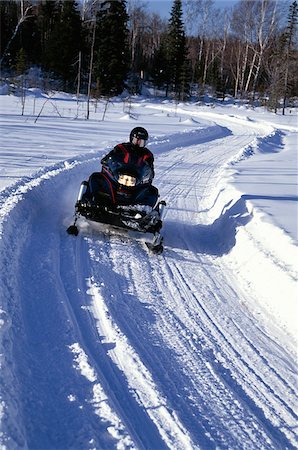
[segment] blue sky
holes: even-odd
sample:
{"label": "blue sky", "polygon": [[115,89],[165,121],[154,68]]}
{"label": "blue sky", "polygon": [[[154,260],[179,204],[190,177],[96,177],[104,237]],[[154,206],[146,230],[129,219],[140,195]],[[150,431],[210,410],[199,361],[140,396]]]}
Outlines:
{"label": "blue sky", "polygon": [[[173,0],[147,0],[148,9],[153,11],[159,13],[161,17],[168,19],[170,15],[171,9],[173,4]],[[236,4],[239,0],[215,0],[214,2],[217,7],[223,7],[221,8],[230,7]]]}

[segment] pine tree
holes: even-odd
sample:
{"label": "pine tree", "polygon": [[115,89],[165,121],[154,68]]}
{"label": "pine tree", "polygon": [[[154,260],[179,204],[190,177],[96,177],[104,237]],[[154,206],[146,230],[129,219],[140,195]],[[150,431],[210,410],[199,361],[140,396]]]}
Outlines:
{"label": "pine tree", "polygon": [[36,9],[32,7],[28,18],[25,20],[20,28],[18,35],[18,48],[23,48],[27,56],[28,65],[37,64],[40,62],[41,53],[40,36],[38,26],[38,20],[36,12]]}
{"label": "pine tree", "polygon": [[78,60],[78,56],[82,42],[82,30],[81,19],[77,3],[73,0],[56,2],[50,1],[46,2],[43,9],[43,21],[42,25],[43,31],[43,39],[44,55],[43,64],[47,71],[51,71],[63,81],[63,89],[68,90],[74,87],[77,70],[76,65]]}
{"label": "pine tree", "polygon": [[0,2],[0,18],[1,22],[0,35],[0,48],[1,60],[5,58],[6,64],[9,64],[15,55],[15,49],[12,49],[11,44],[8,53],[8,46],[11,39],[13,35],[18,22],[18,13],[17,6],[16,2],[9,0],[4,2]]}
{"label": "pine tree", "polygon": [[25,51],[22,47],[18,52],[16,56],[16,63],[15,70],[16,68],[16,73],[18,76],[18,83],[20,90],[20,95],[22,107],[22,111],[21,114],[24,115],[25,104],[26,96],[26,89],[25,91],[26,84],[25,73],[28,66],[27,60],[27,56]]}
{"label": "pine tree", "polygon": [[125,80],[129,69],[128,30],[127,26],[128,18],[126,11],[126,5],[124,0],[115,0],[111,2],[104,2],[108,5],[100,11],[97,15],[96,37],[95,46],[94,71],[94,77],[97,82],[97,89],[99,94],[108,96],[117,95],[122,92],[125,84]]}
{"label": "pine tree", "polygon": [[170,66],[168,61],[167,50],[166,40],[164,35],[161,40],[160,46],[155,50],[153,60],[153,67],[152,76],[155,87],[156,86],[159,88],[166,87],[166,95],[168,90],[168,89],[171,78],[171,73]]}
{"label": "pine tree", "polygon": [[42,64],[45,65],[47,64],[47,47],[56,22],[59,21],[60,10],[56,1],[48,0],[43,1],[41,0],[38,5],[38,17],[39,23],[40,37],[42,49],[42,54],[43,56],[41,60]]}
{"label": "pine tree", "polygon": [[41,52],[40,45],[40,39],[38,34],[37,17],[33,3],[29,2],[24,2],[23,8],[19,2],[13,1],[2,1],[0,4],[1,28],[1,63],[4,63],[7,68],[11,69],[16,65],[19,52],[22,48],[27,56],[27,60],[28,64],[36,64],[39,60]]}
{"label": "pine tree", "polygon": [[284,84],[283,107],[283,116],[285,113],[286,102],[288,97],[290,80],[291,66],[295,66],[297,71],[297,61],[295,57],[296,53],[293,56],[293,49],[295,42],[294,43],[297,30],[298,5],[296,0],[290,5],[289,12],[288,21],[288,25],[285,34],[285,69]]}
{"label": "pine tree", "polygon": [[289,11],[288,24],[286,28],[272,43],[266,66],[268,88],[269,94],[268,108],[277,112],[281,99],[283,103],[283,113],[284,115],[287,100],[291,94],[295,95],[295,81],[297,78],[297,49],[295,49],[295,38],[297,22],[298,8],[297,2],[295,0],[291,5]]}
{"label": "pine tree", "polygon": [[187,54],[186,41],[182,16],[183,15],[182,8],[182,0],[174,0],[169,21],[167,43],[167,58],[171,75],[170,76],[170,81],[177,98],[181,99],[184,95],[184,91],[186,84],[186,62]]}
{"label": "pine tree", "polygon": [[16,57],[16,67],[15,65],[17,75],[23,75],[28,67],[28,60],[27,55],[24,49],[25,48],[21,48],[17,54]]}

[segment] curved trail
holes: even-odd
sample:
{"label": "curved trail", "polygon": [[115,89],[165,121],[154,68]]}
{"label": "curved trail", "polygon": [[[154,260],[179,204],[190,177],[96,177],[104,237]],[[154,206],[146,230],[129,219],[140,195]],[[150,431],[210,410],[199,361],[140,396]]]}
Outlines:
{"label": "curved trail", "polygon": [[86,159],[48,172],[10,192],[6,199],[1,248],[1,291],[12,320],[6,331],[6,356],[3,365],[7,385],[14,385],[14,392],[8,389],[6,401],[14,416],[5,418],[4,433],[6,441],[18,447],[41,448],[89,448],[208,449],[295,448],[295,365],[293,359],[260,325],[247,308],[247,293],[241,291],[233,274],[220,261],[220,256],[229,252],[234,245],[237,230],[251,219],[244,199],[227,206],[224,214],[210,224],[205,216],[216,201],[216,187],[220,182],[225,164],[258,139],[265,137],[272,131],[252,124],[234,123],[215,118],[219,124],[210,128],[211,137],[204,142],[198,132],[179,142],[172,138],[158,148],[156,184],[168,205],[164,228],[165,252],[159,257],[149,255],[142,243],[114,233],[103,234],[84,225],[77,239],[65,234],[65,200],[58,193],[76,191],[81,172],[93,167],[95,161]]}

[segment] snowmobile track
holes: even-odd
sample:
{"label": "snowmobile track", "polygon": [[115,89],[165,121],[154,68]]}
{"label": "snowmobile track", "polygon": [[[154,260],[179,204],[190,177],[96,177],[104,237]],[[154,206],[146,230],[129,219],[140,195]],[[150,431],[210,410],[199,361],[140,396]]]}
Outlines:
{"label": "snowmobile track", "polygon": [[[4,420],[4,435],[11,446],[34,448],[137,448],[202,449],[206,448],[261,449],[295,448],[297,415],[295,411],[295,366],[292,356],[261,325],[248,308],[250,299],[237,283],[237,279],[221,259],[235,244],[236,228],[246,226],[244,218],[235,225],[232,219],[219,216],[220,225],[227,225],[224,237],[219,236],[216,226],[200,220],[216,202],[218,193],[213,189],[221,179],[224,166],[243,148],[267,132],[259,125],[229,124],[224,117],[219,120],[218,138],[197,143],[191,134],[189,143],[176,148],[173,141],[157,155],[158,174],[155,181],[169,206],[164,223],[166,253],[152,259],[141,243],[114,235],[106,236],[88,229],[75,239],[65,233],[65,225],[71,215],[70,198],[82,173],[94,167],[94,156],[55,167],[8,190],[1,227],[1,294],[11,318],[4,331],[7,353],[3,365],[6,383],[16,389],[3,393],[9,415]],[[246,214],[245,203],[241,203],[240,213]]]}

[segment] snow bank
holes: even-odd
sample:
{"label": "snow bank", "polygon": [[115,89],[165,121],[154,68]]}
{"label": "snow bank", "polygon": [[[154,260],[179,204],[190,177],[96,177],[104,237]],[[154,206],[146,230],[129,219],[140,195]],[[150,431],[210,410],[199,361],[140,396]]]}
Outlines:
{"label": "snow bank", "polygon": [[9,91],[9,85],[7,84],[3,84],[1,85],[0,86],[0,95],[8,95]]}
{"label": "snow bank", "polygon": [[[297,318],[298,314],[297,295],[297,283],[298,279],[297,264],[297,245],[294,236],[275,224],[274,217],[270,221],[267,211],[258,207],[253,196],[241,192],[241,188],[248,192],[240,183],[235,182],[235,178],[230,173],[237,174],[239,170],[238,162],[245,160],[253,155],[255,159],[258,146],[256,145],[254,149],[245,147],[232,161],[223,167],[220,182],[215,187],[206,201],[210,206],[206,208],[204,221],[209,223],[216,222],[222,236],[222,240],[226,242],[235,237],[235,244],[231,245],[228,252],[223,252],[220,263],[230,268],[231,276],[252,301],[245,306],[266,325],[281,328],[285,334],[285,343],[290,336],[287,345],[297,341]],[[282,208],[282,201],[277,203]]]}
{"label": "snow bank", "polygon": [[[231,107],[216,108],[212,112],[205,107],[197,111],[190,107],[189,116],[213,119],[218,126],[225,124],[229,131],[229,122],[232,130],[235,125],[252,128],[261,127],[252,143],[240,149],[231,160],[224,164],[217,180],[213,180],[214,188],[202,202],[200,219],[205,223],[213,223],[227,249],[222,251],[222,265],[228,264],[237,281],[259,306],[258,310],[253,308],[256,303],[252,300],[247,306],[255,315],[262,311],[261,316],[265,322],[274,324],[284,330],[286,336],[290,335],[293,343],[297,342],[298,292],[297,284],[298,278],[297,255],[298,235],[297,180],[297,117],[296,113],[287,117],[282,117],[265,112],[261,108],[256,111],[251,111],[247,116],[247,108],[237,108],[237,113],[231,113]],[[180,114],[187,111],[187,106],[176,109]]]}
{"label": "snow bank", "polygon": [[228,240],[231,229],[236,230],[235,243],[232,247],[231,251],[221,256],[221,264],[230,267],[231,275],[252,300],[246,307],[255,315],[269,326],[273,324],[283,330],[286,336],[291,336],[291,342],[295,342],[297,338],[297,316],[298,312],[297,303],[297,248],[292,239],[282,230],[266,220],[266,216],[262,211],[258,210],[248,198],[230,185],[226,185],[218,194],[214,206],[210,209],[208,216],[210,221],[219,220],[221,232],[225,234],[225,239]]}

